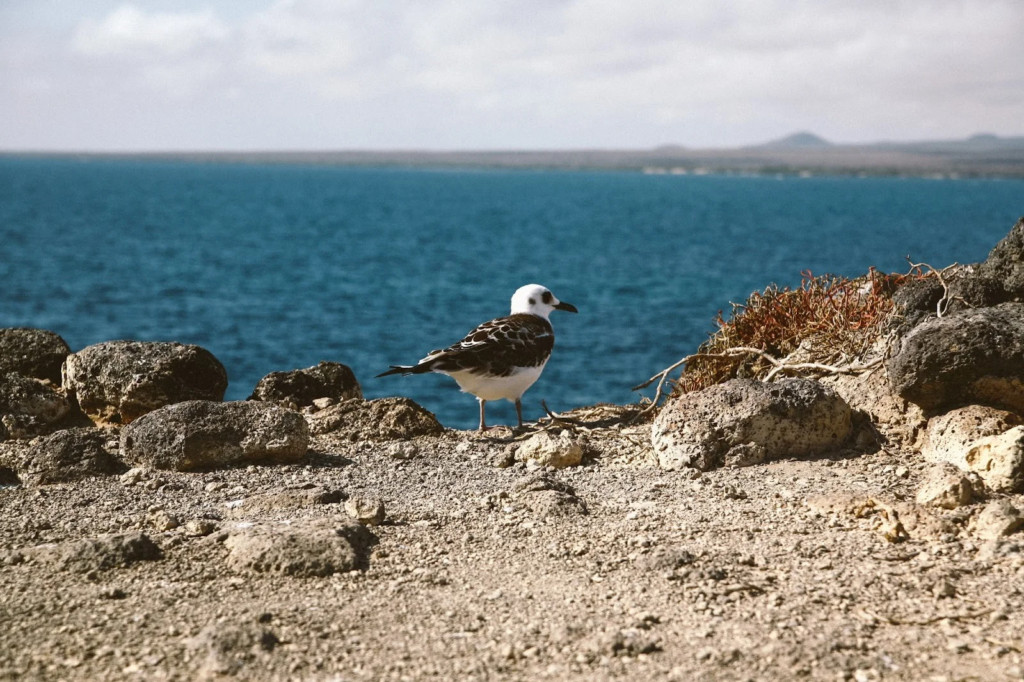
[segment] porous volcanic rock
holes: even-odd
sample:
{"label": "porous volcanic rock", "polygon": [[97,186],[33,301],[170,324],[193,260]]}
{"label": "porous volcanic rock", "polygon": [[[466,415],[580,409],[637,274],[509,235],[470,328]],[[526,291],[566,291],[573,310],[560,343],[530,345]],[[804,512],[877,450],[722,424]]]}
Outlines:
{"label": "porous volcanic rock", "polygon": [[583,449],[579,442],[568,434],[564,433],[554,436],[545,430],[530,437],[518,446],[515,457],[520,461],[532,461],[542,466],[551,466],[557,469],[578,465],[582,461]]}
{"label": "porous volcanic rock", "polygon": [[129,423],[147,413],[166,405],[192,400],[222,401],[228,382],[226,369],[210,352],[198,346],[167,342],[110,341],[87,347],[67,357],[63,369],[64,387],[75,396],[83,412],[98,423]]}
{"label": "porous volcanic rock", "polygon": [[39,380],[28,378],[14,372],[0,375],[0,440],[7,438],[28,438],[45,432],[47,428],[64,418],[69,412],[70,407],[66,398]]}
{"label": "porous volcanic rock", "polygon": [[118,434],[105,429],[91,428],[74,428],[58,431],[34,444],[28,449],[22,467],[18,472],[19,478],[24,482],[35,485],[69,482],[95,476],[119,474],[126,469],[116,456],[118,448]]}
{"label": "porous volcanic rock", "polygon": [[965,457],[967,468],[980,476],[988,488],[997,492],[1014,492],[1024,490],[1024,426],[1019,426],[999,435],[986,437],[974,442],[967,451]]}
{"label": "porous volcanic rock", "polygon": [[422,436],[443,434],[444,429],[433,414],[408,398],[393,397],[370,400],[349,400],[306,417],[309,422],[311,432],[316,435],[330,434],[352,441],[375,441],[409,439]]}
{"label": "porous volcanic rock", "polygon": [[61,381],[61,366],[71,351],[66,342],[57,334],[51,331],[31,328],[0,328],[0,374],[15,372],[26,377],[47,380],[58,386]]}
{"label": "porous volcanic rock", "polygon": [[1024,303],[1005,303],[995,307],[967,310],[923,322],[899,340],[894,352],[886,363],[891,387],[895,393],[930,412],[967,403],[977,403],[1006,408],[1018,412],[1024,411]]}
{"label": "porous volcanic rock", "polygon": [[953,270],[945,273],[943,277],[947,288],[934,276],[909,281],[894,292],[893,301],[902,316],[894,318],[894,327],[900,334],[904,334],[925,320],[936,317],[939,303],[944,297],[943,308],[944,315],[968,309],[994,306],[1011,300],[1001,280],[984,273],[979,266],[959,266]]}
{"label": "porous volcanic rock", "polygon": [[968,405],[931,418],[928,422],[923,445],[921,451],[925,459],[932,462],[943,462],[952,464],[963,470],[968,470],[966,455],[972,444],[982,438],[1001,434],[1022,423],[1021,417],[1014,413],[982,405]]}
{"label": "porous volcanic rock", "polygon": [[1001,282],[1008,296],[1017,301],[1024,301],[1024,216],[1017,221],[1006,237],[995,246],[987,258],[979,267],[979,273]]}
{"label": "porous volcanic rock", "polygon": [[261,524],[233,531],[224,543],[230,551],[227,564],[236,571],[266,573],[299,577],[325,576],[364,567],[369,549],[375,538],[364,526],[344,518],[322,518],[283,524]]}
{"label": "porous volcanic rock", "polygon": [[22,551],[26,558],[43,563],[54,565],[63,570],[81,573],[123,567],[139,561],[157,560],[163,557],[158,546],[146,535],[140,532],[110,535],[95,538],[88,538],[56,544],[32,547]]}
{"label": "porous volcanic rock", "polygon": [[333,362],[321,362],[313,367],[284,372],[272,372],[259,381],[249,399],[277,403],[289,403],[301,408],[313,405],[315,400],[327,398],[335,402],[363,398],[360,385],[351,369],[344,364]]}
{"label": "porous volcanic rock", "polygon": [[305,456],[309,439],[308,425],[300,414],[267,403],[244,401],[222,403],[207,401],[189,401],[166,406],[142,416],[121,431],[121,453],[124,460],[132,465],[183,471],[222,467],[242,463],[294,463]]}
{"label": "porous volcanic rock", "polygon": [[652,442],[661,467],[667,469],[690,467],[707,470],[721,466],[744,466],[782,457],[825,453],[840,446],[851,434],[851,408],[837,393],[819,382],[807,379],[788,379],[769,384],[747,379],[735,379],[702,390],[682,395],[666,404],[652,426]]}

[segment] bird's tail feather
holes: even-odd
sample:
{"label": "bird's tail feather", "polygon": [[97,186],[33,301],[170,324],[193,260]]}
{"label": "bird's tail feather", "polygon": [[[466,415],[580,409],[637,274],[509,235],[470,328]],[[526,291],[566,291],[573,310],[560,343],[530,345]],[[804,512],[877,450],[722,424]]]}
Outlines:
{"label": "bird's tail feather", "polygon": [[430,367],[430,363],[423,363],[413,366],[389,366],[392,368],[374,377],[377,378],[397,374],[405,375],[425,373],[431,371]]}

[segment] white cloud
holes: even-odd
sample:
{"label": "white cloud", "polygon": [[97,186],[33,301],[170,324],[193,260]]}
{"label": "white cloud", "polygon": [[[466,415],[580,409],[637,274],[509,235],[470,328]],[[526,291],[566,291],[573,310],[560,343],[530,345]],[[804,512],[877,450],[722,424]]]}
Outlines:
{"label": "white cloud", "polygon": [[[640,146],[671,142],[706,146],[752,142],[806,128],[841,141],[959,136],[982,130],[1024,135],[1024,61],[1019,58],[1019,36],[1024,33],[1024,5],[1018,0],[667,0],[387,0],[280,0],[231,14],[224,0],[210,0],[207,9],[152,10],[151,0],[138,0],[104,15],[79,19],[70,37],[71,60],[55,49],[45,58],[0,59],[0,81],[42,111],[62,95],[137,114],[140,136],[151,125],[155,147],[174,138],[184,147],[224,146],[214,129],[249,136],[248,146],[487,147]],[[207,126],[182,125],[180,112],[204,117]],[[33,81],[53,84],[47,91],[27,87]]]}
{"label": "white cloud", "polygon": [[113,11],[101,21],[86,19],[82,21],[75,32],[73,46],[76,51],[84,55],[97,56],[153,53],[162,56],[180,56],[198,47],[223,42],[230,36],[230,29],[209,10],[191,13],[147,13],[133,5],[126,4]]}

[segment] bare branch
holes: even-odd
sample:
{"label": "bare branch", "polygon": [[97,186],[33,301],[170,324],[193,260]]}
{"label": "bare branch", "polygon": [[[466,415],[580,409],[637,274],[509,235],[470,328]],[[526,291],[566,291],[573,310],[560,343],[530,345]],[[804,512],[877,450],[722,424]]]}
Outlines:
{"label": "bare branch", "polygon": [[936,313],[938,318],[942,318],[946,313],[951,302],[948,285],[943,276],[944,273],[958,265],[954,263],[941,270],[937,270],[932,266],[926,263],[913,263],[908,255],[907,260],[912,270],[915,269],[926,268],[936,276],[943,289],[943,296],[938,302],[936,308]]}

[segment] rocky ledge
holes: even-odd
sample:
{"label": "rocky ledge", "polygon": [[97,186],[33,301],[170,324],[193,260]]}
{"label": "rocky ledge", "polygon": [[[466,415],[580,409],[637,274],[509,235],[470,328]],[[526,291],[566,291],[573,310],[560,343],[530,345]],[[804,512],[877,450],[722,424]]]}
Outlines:
{"label": "rocky ledge", "polygon": [[[928,280],[896,297],[900,315],[862,364],[871,371],[759,381],[743,377],[671,398],[659,411],[601,404],[520,429],[482,433],[446,430],[428,410],[404,398],[365,400],[351,369],[335,363],[270,374],[245,402],[222,402],[227,376],[213,354],[192,345],[113,342],[71,353],[54,333],[0,329],[0,552],[0,622],[8,624],[0,652],[0,677],[14,679],[508,679],[823,680],[1018,679],[1024,677],[1024,443],[1021,300],[1023,220],[983,263],[946,272],[939,297],[960,291],[943,309]],[[54,373],[54,356],[63,364],[63,382]]]}

